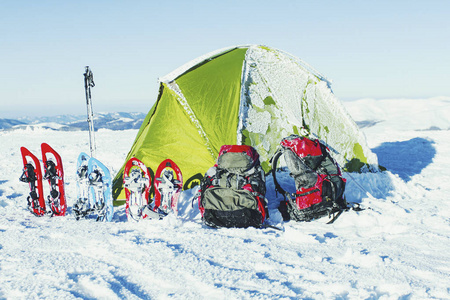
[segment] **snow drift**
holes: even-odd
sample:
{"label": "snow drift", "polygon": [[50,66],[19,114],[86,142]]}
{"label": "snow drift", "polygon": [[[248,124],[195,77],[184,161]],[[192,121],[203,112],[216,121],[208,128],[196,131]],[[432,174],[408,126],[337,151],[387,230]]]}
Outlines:
{"label": "snow drift", "polygon": [[[388,171],[376,173],[346,174],[348,181],[346,195],[348,200],[360,203],[367,210],[345,213],[332,225],[325,224],[326,218],[308,223],[283,223],[276,207],[280,196],[275,194],[270,177],[267,182],[271,223],[283,229],[211,229],[202,225],[196,202],[192,203],[193,190],[185,191],[180,200],[178,217],[170,216],[161,221],[154,220],[132,223],[126,221],[124,207],[117,207],[112,223],[98,223],[93,220],[76,221],[70,208],[76,200],[75,168],[78,154],[88,149],[88,133],[83,131],[67,132],[43,129],[29,130],[0,131],[0,298],[131,299],[293,299],[303,298],[324,299],[399,299],[450,298],[448,283],[450,268],[450,210],[448,198],[450,192],[449,157],[450,97],[416,100],[362,100],[345,103],[352,117],[361,124],[370,124],[363,129],[370,147]],[[37,153],[42,142],[48,143],[62,155],[66,176],[66,191],[69,208],[67,217],[33,217],[26,208],[27,186],[17,180],[21,174],[20,145]],[[96,136],[98,157],[108,166],[113,174],[117,173],[138,130],[113,131],[100,129]]]}

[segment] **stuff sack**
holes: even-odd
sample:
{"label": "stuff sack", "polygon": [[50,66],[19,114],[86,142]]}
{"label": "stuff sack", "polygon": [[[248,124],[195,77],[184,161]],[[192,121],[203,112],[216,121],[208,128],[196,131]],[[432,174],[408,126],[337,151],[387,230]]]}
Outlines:
{"label": "stuff sack", "polygon": [[260,165],[259,155],[255,149],[250,146],[242,145],[223,145],[220,150],[216,164],[207,171],[200,185],[198,204],[202,217],[203,222],[207,225],[213,227],[235,227],[244,228],[252,226],[260,228],[267,217],[267,206],[265,198],[265,176],[263,170]]}
{"label": "stuff sack", "polygon": [[[346,179],[342,177],[342,172],[340,167],[331,155],[329,149],[317,139],[313,140],[296,135],[291,135],[280,142],[281,147],[275,154],[272,159],[272,173],[276,191],[282,193],[285,197],[286,201],[280,203],[279,209],[285,221],[292,219],[296,221],[310,221],[328,215],[337,214],[331,222],[344,210],[348,208],[344,196]],[[291,176],[295,181],[296,193],[288,193],[281,187],[276,178],[276,170],[278,159],[283,156]]]}

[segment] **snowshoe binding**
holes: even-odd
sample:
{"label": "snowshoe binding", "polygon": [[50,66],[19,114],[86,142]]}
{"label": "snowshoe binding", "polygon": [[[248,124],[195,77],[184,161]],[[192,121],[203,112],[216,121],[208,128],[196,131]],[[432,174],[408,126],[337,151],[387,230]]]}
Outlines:
{"label": "snowshoe binding", "polygon": [[144,213],[144,208],[148,206],[148,201],[151,185],[151,177],[147,168],[138,158],[131,158],[127,163],[125,167],[123,180],[126,197],[126,212],[128,220],[137,221],[141,219],[147,218],[148,214]]}

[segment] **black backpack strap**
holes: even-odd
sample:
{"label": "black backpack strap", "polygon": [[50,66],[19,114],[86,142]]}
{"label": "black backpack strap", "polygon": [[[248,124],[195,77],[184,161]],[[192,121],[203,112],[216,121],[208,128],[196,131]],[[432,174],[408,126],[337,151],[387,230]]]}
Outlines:
{"label": "black backpack strap", "polygon": [[200,192],[198,196],[198,198],[199,206],[203,207],[203,203],[202,203],[206,189],[212,186],[212,183],[214,178],[209,176],[206,173],[205,175],[201,181],[200,182]]}
{"label": "black backpack strap", "polygon": [[329,215],[329,217],[332,219],[326,224],[331,224],[345,211],[353,210],[354,211],[361,211],[365,209],[363,208],[361,208],[360,204],[355,202],[347,202],[344,198],[345,205],[346,203],[345,207],[336,207],[336,209],[331,211]]}
{"label": "black backpack strap", "polygon": [[346,202],[347,204],[347,210],[360,211],[365,210],[365,208],[362,208],[360,205],[360,203],[354,202]]}
{"label": "black backpack strap", "polygon": [[334,213],[329,214],[329,216],[331,219],[330,221],[325,224],[333,224],[336,219],[345,211],[344,209],[340,209]]}
{"label": "black backpack strap", "polygon": [[283,153],[283,150],[279,148],[271,159],[272,175],[275,188],[275,191],[281,194],[286,198],[287,193],[288,194],[280,185],[277,180],[276,176],[276,172],[277,164],[279,159]]}

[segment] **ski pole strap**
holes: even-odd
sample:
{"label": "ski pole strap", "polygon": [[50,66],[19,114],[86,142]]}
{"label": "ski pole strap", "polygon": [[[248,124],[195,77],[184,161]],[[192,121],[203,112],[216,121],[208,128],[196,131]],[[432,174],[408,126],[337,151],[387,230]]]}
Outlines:
{"label": "ski pole strap", "polygon": [[85,73],[83,74],[85,78],[85,88],[87,89],[91,87],[95,87],[95,84],[93,78],[93,74],[88,65],[87,67],[86,65],[85,69]]}

